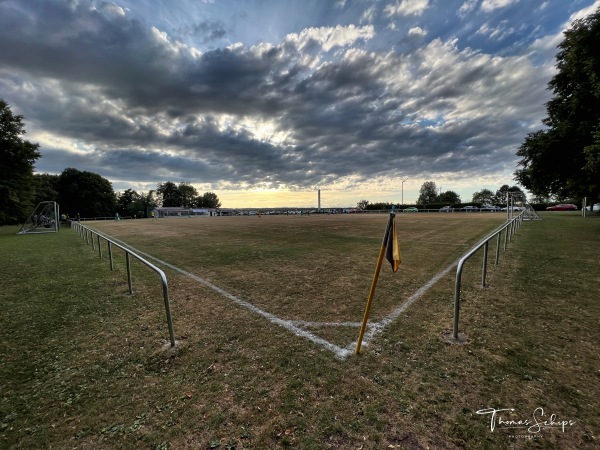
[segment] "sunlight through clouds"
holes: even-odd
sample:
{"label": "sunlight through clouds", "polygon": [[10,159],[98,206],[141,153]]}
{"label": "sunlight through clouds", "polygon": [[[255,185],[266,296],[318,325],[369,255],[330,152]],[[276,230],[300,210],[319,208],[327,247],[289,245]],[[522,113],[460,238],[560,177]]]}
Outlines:
{"label": "sunlight through clouds", "polygon": [[0,1],[0,92],[16,113],[24,116],[29,139],[40,142],[42,157],[36,162],[36,172],[59,173],[67,167],[96,172],[112,181],[117,191],[140,185],[147,191],[166,181],[210,187],[231,208],[254,199],[262,204],[293,201],[309,206],[318,187],[328,194],[333,206],[355,205],[362,197],[374,202],[398,200],[399,179],[411,179],[404,186],[405,199],[416,199],[420,183],[431,180],[461,194],[465,200],[477,190],[513,183],[517,149],[528,133],[541,127],[550,93],[545,87],[554,73],[556,47],[569,23],[598,9],[600,1],[586,0],[575,3],[547,0],[534,9],[526,2],[499,0],[436,2],[416,0],[317,2],[309,9],[304,1],[274,2],[188,2],[167,6],[154,0],[76,0],[18,1]]}

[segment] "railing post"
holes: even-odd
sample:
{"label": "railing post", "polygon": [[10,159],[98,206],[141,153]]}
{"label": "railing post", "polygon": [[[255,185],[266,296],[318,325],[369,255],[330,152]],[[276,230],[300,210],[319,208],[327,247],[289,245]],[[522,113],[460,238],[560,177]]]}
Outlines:
{"label": "railing post", "polygon": [[453,337],[458,340],[458,329],[460,306],[461,279],[462,274],[463,260],[461,260],[457,268],[455,288],[454,314],[453,323]]}
{"label": "railing post", "polygon": [[108,252],[109,256],[110,266],[111,271],[115,270],[114,269],[113,259],[112,254],[112,250],[111,241],[109,240],[107,240],[108,246]]}
{"label": "railing post", "polygon": [[130,262],[130,255],[128,251],[126,251],[126,263],[128,280],[129,292],[131,294],[133,294],[132,284],[132,280]]}
{"label": "railing post", "polygon": [[163,289],[163,295],[166,313],[167,319],[168,328],[169,332],[171,347],[175,347],[176,345],[171,314],[169,298],[168,291],[168,287],[167,280],[163,273],[160,273]]}
{"label": "railing post", "polygon": [[488,254],[488,242],[487,240],[484,244],[483,249],[483,259],[482,280],[482,287],[485,287],[486,285],[487,262]]}
{"label": "railing post", "polygon": [[496,252],[495,264],[496,266],[499,264],[500,248],[500,243],[502,231],[500,229],[497,235]]}
{"label": "railing post", "polygon": [[102,255],[101,242],[100,240],[101,238],[99,234],[97,236],[98,249],[99,253],[99,258],[102,259]]}

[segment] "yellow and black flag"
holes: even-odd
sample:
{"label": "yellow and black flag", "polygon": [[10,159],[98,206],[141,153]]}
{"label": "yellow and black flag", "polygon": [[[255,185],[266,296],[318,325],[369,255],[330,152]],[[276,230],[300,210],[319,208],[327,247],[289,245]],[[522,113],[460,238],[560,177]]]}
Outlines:
{"label": "yellow and black flag", "polygon": [[359,354],[366,327],[370,310],[384,255],[391,265],[393,272],[396,272],[401,261],[399,245],[397,237],[395,219],[395,208],[392,208],[380,250],[376,268],[366,305],[355,353]]}
{"label": "yellow and black flag", "polygon": [[395,214],[391,213],[389,219],[386,232],[384,236],[383,247],[386,249],[385,252],[386,259],[390,262],[393,272],[397,272],[401,259],[399,245],[396,231]]}

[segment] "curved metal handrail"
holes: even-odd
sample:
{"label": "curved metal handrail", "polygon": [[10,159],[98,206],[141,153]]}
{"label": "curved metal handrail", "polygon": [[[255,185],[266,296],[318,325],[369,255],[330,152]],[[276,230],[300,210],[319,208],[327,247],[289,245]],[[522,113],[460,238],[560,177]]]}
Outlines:
{"label": "curved metal handrail", "polygon": [[94,234],[97,238],[99,257],[102,258],[102,251],[100,243],[101,238],[107,242],[111,270],[114,270],[112,255],[112,246],[119,248],[125,252],[128,281],[129,293],[133,294],[130,260],[130,255],[151,269],[159,274],[162,284],[163,296],[169,333],[171,347],[175,347],[176,343],[174,335],[172,319],[170,308],[167,279],[165,274],[162,270],[124,246],[119,244],[108,237],[92,229],[87,227],[76,221],[72,221],[71,224],[72,229],[79,234],[81,238],[86,240],[86,244],[91,242],[93,248],[95,249]]}
{"label": "curved metal handrail", "polygon": [[493,238],[497,236],[496,256],[495,265],[498,265],[499,260],[500,242],[502,232],[506,230],[504,242],[504,250],[506,251],[507,247],[507,243],[512,241],[512,237],[516,231],[521,225],[523,221],[523,217],[524,211],[520,213],[508,221],[481,241],[459,260],[457,268],[455,289],[453,331],[453,337],[458,340],[458,326],[460,307],[460,298],[462,273],[465,262],[479,250],[483,247],[484,251],[482,278],[482,287],[485,287],[487,271],[488,243]]}

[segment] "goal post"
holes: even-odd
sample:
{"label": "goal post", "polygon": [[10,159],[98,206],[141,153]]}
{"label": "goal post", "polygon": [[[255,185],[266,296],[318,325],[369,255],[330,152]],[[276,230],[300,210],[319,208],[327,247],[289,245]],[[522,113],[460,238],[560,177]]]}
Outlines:
{"label": "goal post", "polygon": [[60,224],[59,205],[53,201],[46,201],[38,203],[38,204],[25,222],[17,234],[36,234],[56,232],[59,231]]}

